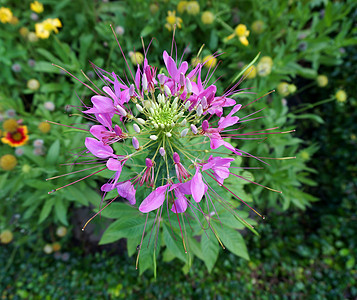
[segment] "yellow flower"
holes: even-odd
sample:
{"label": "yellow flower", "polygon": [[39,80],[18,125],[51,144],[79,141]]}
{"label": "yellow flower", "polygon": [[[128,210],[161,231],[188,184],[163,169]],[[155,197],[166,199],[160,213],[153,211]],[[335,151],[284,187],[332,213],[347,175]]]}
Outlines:
{"label": "yellow flower", "polygon": [[305,160],[309,160],[310,158],[310,154],[305,150],[301,151],[300,154],[301,158],[305,161]]}
{"label": "yellow flower", "polygon": [[1,141],[5,144],[7,144],[11,146],[12,147],[18,147],[23,145],[26,144],[29,138],[28,133],[27,126],[19,126],[15,131],[9,132],[5,132],[4,137],[1,138]]}
{"label": "yellow flower", "polygon": [[217,58],[215,58],[215,57],[211,55],[208,55],[203,58],[204,67],[205,66],[207,68],[214,68],[216,66],[217,62]]}
{"label": "yellow flower", "polygon": [[48,133],[50,131],[51,127],[49,123],[45,122],[41,122],[38,126],[38,129],[43,133]]}
{"label": "yellow flower", "polygon": [[61,28],[62,26],[62,25],[61,21],[57,18],[53,19],[49,18],[42,22],[45,29],[51,32],[52,31],[56,33],[58,33],[58,28]]}
{"label": "yellow flower", "polygon": [[189,1],[180,1],[177,6],[177,11],[180,13],[184,13],[186,9],[188,2]]}
{"label": "yellow flower", "polygon": [[215,18],[213,14],[209,11],[204,11],[206,12],[203,12],[201,17],[202,23],[208,25],[213,23],[214,22],[214,18]]}
{"label": "yellow flower", "polygon": [[277,89],[277,90],[280,95],[285,97],[285,96],[289,95],[290,91],[289,93],[289,84],[286,82],[282,82],[278,84]]}
{"label": "yellow flower", "polygon": [[263,32],[264,30],[264,26],[265,26],[264,22],[260,20],[257,20],[253,22],[252,27],[252,31],[255,33],[259,34]]}
{"label": "yellow flower", "polygon": [[1,7],[0,10],[0,22],[5,23],[6,23],[10,22],[13,16],[13,15],[10,9],[5,7]]}
{"label": "yellow flower", "polygon": [[36,23],[35,25],[35,29],[36,35],[37,37],[43,39],[47,39],[50,35],[50,31],[46,30],[43,23]]}
{"label": "yellow flower", "polygon": [[[253,65],[251,66],[245,71],[243,75],[247,77],[248,79],[252,79],[256,77],[257,71],[256,67]],[[243,69],[247,67],[247,66],[246,64],[243,68]]]}
{"label": "yellow flower", "polygon": [[134,52],[136,53],[130,53],[129,55],[132,63],[136,66],[137,64],[141,65],[143,63],[144,59],[144,58],[143,54],[139,52]]}
{"label": "yellow flower", "polygon": [[0,159],[0,166],[3,170],[7,170],[8,171],[14,169],[14,168],[17,164],[17,160],[15,156],[10,154],[5,154],[7,155],[3,155]]}
{"label": "yellow flower", "polygon": [[227,41],[230,40],[236,36],[237,36],[239,40],[244,46],[248,46],[249,44],[247,37],[249,36],[250,31],[248,30],[247,29],[246,25],[242,24],[239,24],[235,29],[233,33],[226,38]]}
{"label": "yellow flower", "polygon": [[327,86],[328,82],[328,77],[325,75],[318,75],[316,79],[317,83],[317,84],[319,87],[323,87]]}
{"label": "yellow flower", "polygon": [[54,19],[52,19],[50,18],[45,20],[41,23],[36,23],[35,26],[36,32],[36,36],[42,39],[47,39],[52,31],[56,33],[58,33],[58,28],[62,27],[62,23],[61,22],[58,18]]}
{"label": "yellow flower", "polygon": [[177,25],[178,28],[181,28],[182,19],[180,17],[176,17],[176,11],[168,11],[168,16],[166,18],[167,24],[166,22],[165,26],[169,31],[173,30],[175,25]]}
{"label": "yellow flower", "polygon": [[61,248],[61,244],[57,242],[55,243],[53,243],[52,246],[52,250],[55,252],[59,251]]}
{"label": "yellow flower", "polygon": [[39,14],[43,12],[44,8],[43,9],[43,4],[37,1],[34,1],[34,2],[30,4],[30,9],[36,13],[38,13]]}
{"label": "yellow flower", "polygon": [[199,13],[200,9],[199,3],[196,1],[189,1],[186,7],[186,10],[188,14],[193,15],[197,15]]}
{"label": "yellow flower", "polygon": [[337,100],[337,101],[342,103],[346,101],[347,99],[347,95],[345,91],[343,90],[338,90],[335,95]]}

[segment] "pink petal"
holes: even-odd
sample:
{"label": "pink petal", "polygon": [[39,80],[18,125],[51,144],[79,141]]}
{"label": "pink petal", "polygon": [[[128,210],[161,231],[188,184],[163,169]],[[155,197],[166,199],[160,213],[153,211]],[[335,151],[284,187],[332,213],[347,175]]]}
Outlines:
{"label": "pink petal", "polygon": [[107,161],[107,165],[106,163],[108,169],[112,171],[117,171],[121,172],[122,168],[122,166],[121,162],[116,159],[111,158]]}
{"label": "pink petal", "polygon": [[191,181],[191,191],[193,199],[197,202],[200,202],[204,194],[205,190],[205,186],[202,179],[202,175],[199,169],[200,168],[196,168],[196,172]]}
{"label": "pink petal", "polygon": [[113,149],[109,146],[104,144],[96,139],[87,137],[85,140],[85,145],[88,150],[95,156],[101,158],[106,158],[114,156],[113,153]]}
{"label": "pink petal", "polygon": [[179,74],[177,69],[175,61],[170,57],[166,51],[164,51],[163,56],[164,61],[169,74],[170,74],[173,79],[175,78],[177,74]]}
{"label": "pink petal", "polygon": [[144,213],[146,213],[154,210],[158,208],[162,205],[165,200],[167,187],[170,185],[168,184],[159,187],[149,194],[143,201],[139,207],[139,210]]}
{"label": "pink petal", "polygon": [[125,182],[121,182],[116,185],[118,193],[120,196],[128,200],[131,205],[133,205],[136,203],[136,199],[135,197],[136,191],[134,187],[129,180]]}
{"label": "pink petal", "polygon": [[175,191],[175,195],[177,198],[172,206],[171,211],[173,211],[175,213],[182,213],[186,211],[188,205],[186,197],[177,189]]}
{"label": "pink petal", "polygon": [[101,140],[103,136],[107,130],[104,126],[100,125],[95,125],[91,127],[90,132],[93,136],[100,140]]}

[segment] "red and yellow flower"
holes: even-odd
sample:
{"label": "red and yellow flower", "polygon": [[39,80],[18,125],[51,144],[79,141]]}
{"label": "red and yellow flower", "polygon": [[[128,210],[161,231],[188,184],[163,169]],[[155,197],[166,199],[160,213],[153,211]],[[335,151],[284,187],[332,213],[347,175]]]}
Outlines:
{"label": "red and yellow flower", "polygon": [[8,144],[12,147],[18,147],[23,145],[26,144],[29,138],[28,133],[27,126],[18,126],[15,131],[9,132],[5,132],[4,138],[3,136],[1,139],[1,141],[6,144]]}

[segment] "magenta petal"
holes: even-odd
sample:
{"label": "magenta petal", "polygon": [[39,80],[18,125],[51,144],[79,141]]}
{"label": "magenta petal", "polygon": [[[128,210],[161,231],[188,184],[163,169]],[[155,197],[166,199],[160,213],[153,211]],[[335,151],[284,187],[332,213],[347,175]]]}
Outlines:
{"label": "magenta petal", "polygon": [[100,125],[93,125],[90,130],[90,133],[95,137],[100,140],[101,140],[103,136],[107,130],[104,126]]}
{"label": "magenta petal", "polygon": [[139,210],[144,213],[146,213],[154,210],[158,208],[162,205],[165,200],[167,187],[170,185],[168,184],[159,187],[149,194],[143,201],[139,207]]}
{"label": "magenta petal", "polygon": [[205,184],[204,184],[202,179],[202,175],[199,169],[200,168],[196,168],[196,173],[193,177],[191,181],[191,190],[193,199],[197,202],[200,202],[204,194],[205,190]]}
{"label": "magenta petal", "polygon": [[176,65],[176,64],[172,58],[170,57],[166,51],[164,51],[163,56],[164,62],[169,73],[173,79],[175,78],[178,72]]}
{"label": "magenta petal", "polygon": [[104,86],[103,89],[103,91],[109,95],[113,100],[117,100],[117,97],[111,89],[110,87],[106,86]]}
{"label": "magenta petal", "polygon": [[112,171],[116,171],[121,172],[122,168],[121,162],[116,159],[111,158],[107,161],[107,165],[106,163],[108,169]]}
{"label": "magenta petal", "polygon": [[171,211],[173,211],[175,213],[182,213],[186,211],[187,207],[188,206],[186,197],[177,189],[175,191],[175,195],[177,198],[172,206]]}
{"label": "magenta petal", "polygon": [[125,182],[121,182],[116,185],[118,193],[120,196],[128,200],[131,205],[133,205],[136,203],[136,199],[135,197],[136,191],[134,187],[129,180]]}
{"label": "magenta petal", "polygon": [[114,109],[113,100],[107,97],[101,96],[96,95],[91,98],[91,100],[95,108],[101,113],[109,113],[113,111]]}
{"label": "magenta petal", "polygon": [[97,139],[87,137],[85,140],[85,145],[88,150],[95,156],[99,158],[105,158],[112,157],[113,155],[113,149],[109,146],[104,144],[100,141],[96,140]]}

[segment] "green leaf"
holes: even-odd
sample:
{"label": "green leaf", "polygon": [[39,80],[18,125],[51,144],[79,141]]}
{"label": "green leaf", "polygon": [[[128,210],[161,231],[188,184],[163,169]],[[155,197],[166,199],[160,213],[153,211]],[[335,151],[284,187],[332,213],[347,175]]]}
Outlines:
{"label": "green leaf", "polygon": [[201,242],[201,248],[203,255],[203,260],[207,268],[210,274],[216,261],[218,257],[219,249],[218,241],[214,235],[211,231],[212,230],[206,230],[208,237],[204,234],[202,235]]}
{"label": "green leaf", "polygon": [[[101,245],[111,243],[118,240],[122,238],[130,238],[136,236],[141,236],[144,229],[146,217],[140,215],[135,218],[128,216],[128,218],[122,218],[112,223],[107,229],[104,233],[99,243]],[[154,219],[148,219],[147,226],[146,228],[150,228],[154,221]]]}
{"label": "green leaf", "polygon": [[101,212],[101,215],[107,218],[112,218],[114,219],[126,217],[131,217],[135,218],[135,217],[140,215],[140,214],[137,208],[128,204],[124,203],[112,203],[105,209]]}
{"label": "green leaf", "polygon": [[260,55],[260,51],[256,56],[242,71],[237,74],[235,78],[231,81],[232,83],[237,81],[244,73],[247,70],[257,61]]}
{"label": "green leaf", "polygon": [[64,225],[68,226],[67,217],[67,208],[64,204],[64,200],[62,199],[56,199],[55,206],[55,213],[60,222]]}
{"label": "green leaf", "polygon": [[58,140],[56,140],[50,147],[47,154],[46,158],[46,162],[49,164],[55,164],[57,161],[59,156],[60,150],[60,141]]}
{"label": "green leaf", "polygon": [[55,202],[51,199],[52,200],[47,200],[42,208],[39,219],[38,224],[42,223],[49,215]]}
{"label": "green leaf", "polygon": [[225,227],[223,230],[221,226],[216,226],[215,229],[217,233],[217,234],[225,246],[227,248],[233,253],[236,255],[241,257],[247,260],[249,260],[249,255],[243,238],[239,232],[233,229]]}
{"label": "green leaf", "polygon": [[163,223],[163,238],[166,246],[169,250],[172,253],[178,258],[184,262],[186,263],[187,261],[187,254],[186,254],[184,249],[181,235],[178,234],[180,233],[175,233],[176,229],[174,227],[174,236],[172,236],[173,234],[171,230],[167,225]]}

